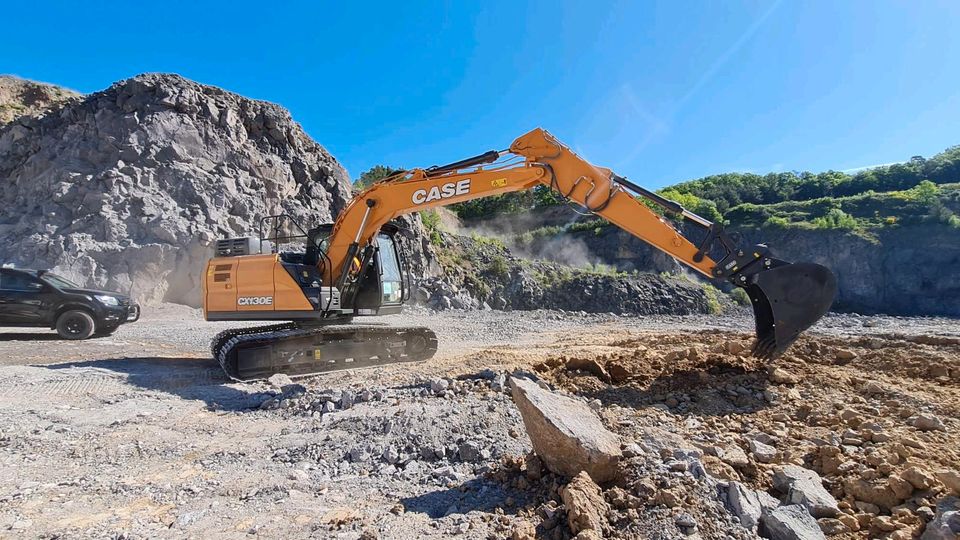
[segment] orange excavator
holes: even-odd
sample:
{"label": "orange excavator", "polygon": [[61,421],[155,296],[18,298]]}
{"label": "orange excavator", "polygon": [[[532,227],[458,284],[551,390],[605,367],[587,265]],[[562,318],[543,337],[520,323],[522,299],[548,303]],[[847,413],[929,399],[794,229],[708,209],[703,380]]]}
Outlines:
{"label": "orange excavator", "polygon": [[[399,172],[365,189],[351,200],[333,223],[305,230],[286,216],[271,216],[261,220],[259,236],[218,240],[216,256],[207,263],[202,302],[207,321],[284,321],[275,324],[227,330],[214,338],[210,350],[230,377],[237,380],[259,379],[278,373],[303,375],[431,358],[437,349],[437,337],[429,328],[353,324],[354,317],[400,313],[411,292],[411,280],[397,218],[407,213],[546,185],[564,197],[670,255],[711,280],[725,280],[745,290],[752,303],[757,327],[753,355],[770,360],[780,355],[805,330],[827,313],[836,293],[836,278],[829,269],[814,263],[789,263],[774,257],[765,244],[742,247],[720,226],[604,168],[590,164],[539,127],[517,138],[508,150],[488,152],[450,164]],[[703,230],[702,238],[695,245],[640,199]],[[282,241],[303,243],[290,252],[278,249]],[[298,230],[298,234],[280,235],[280,231]]]}

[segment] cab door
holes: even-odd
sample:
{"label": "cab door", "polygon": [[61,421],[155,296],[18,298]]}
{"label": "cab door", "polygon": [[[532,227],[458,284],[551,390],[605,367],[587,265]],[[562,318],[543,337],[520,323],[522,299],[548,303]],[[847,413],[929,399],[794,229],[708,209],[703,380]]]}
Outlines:
{"label": "cab door", "polygon": [[395,239],[390,235],[380,233],[377,238],[379,250],[379,265],[381,288],[381,306],[398,306],[402,304],[404,290],[401,263]]}
{"label": "cab door", "polygon": [[23,325],[42,325],[49,321],[45,320],[51,302],[52,292],[49,287],[39,280],[21,272],[6,270],[0,270],[0,324]]}
{"label": "cab door", "polygon": [[390,234],[380,233],[376,238],[377,246],[374,259],[358,282],[357,291],[353,306],[361,315],[395,313],[403,305],[405,289],[403,279],[402,264],[397,247],[396,241]]}

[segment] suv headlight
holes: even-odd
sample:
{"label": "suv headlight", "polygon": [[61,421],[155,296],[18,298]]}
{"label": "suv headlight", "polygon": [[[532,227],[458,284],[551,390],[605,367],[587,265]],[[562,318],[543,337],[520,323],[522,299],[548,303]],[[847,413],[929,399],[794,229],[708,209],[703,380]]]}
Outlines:
{"label": "suv headlight", "polygon": [[105,306],[118,306],[119,302],[117,298],[112,296],[104,295],[95,295],[95,299]]}

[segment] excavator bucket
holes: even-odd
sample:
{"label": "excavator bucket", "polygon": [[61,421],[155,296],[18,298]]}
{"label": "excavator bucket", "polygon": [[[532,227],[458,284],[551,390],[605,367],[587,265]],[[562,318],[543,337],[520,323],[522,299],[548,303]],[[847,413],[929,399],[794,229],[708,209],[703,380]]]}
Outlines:
{"label": "excavator bucket", "polygon": [[757,340],[752,352],[755,357],[766,359],[774,359],[781,355],[800,334],[819,320],[829,309],[835,297],[837,289],[836,277],[827,267],[812,263],[791,263],[775,260],[773,267],[753,275],[745,289],[752,302],[755,316]]}

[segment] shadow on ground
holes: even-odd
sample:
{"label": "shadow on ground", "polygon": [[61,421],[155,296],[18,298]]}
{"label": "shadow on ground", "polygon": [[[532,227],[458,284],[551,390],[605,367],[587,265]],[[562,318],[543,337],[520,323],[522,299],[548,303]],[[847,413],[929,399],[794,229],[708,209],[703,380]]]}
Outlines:
{"label": "shadow on ground", "polygon": [[269,397],[266,393],[256,391],[252,388],[246,389],[242,383],[238,383],[234,386],[227,386],[231,382],[223,373],[219,365],[210,358],[168,357],[146,357],[142,358],[123,358],[96,360],[35,366],[53,370],[62,370],[84,368],[109,371],[125,375],[128,383],[142,389],[162,391],[185,399],[204,401],[211,410],[227,410],[236,411],[256,408]]}
{"label": "shadow on ground", "polygon": [[0,341],[56,341],[63,340],[57,333],[39,333],[17,332],[10,333],[0,333]]}
{"label": "shadow on ground", "polygon": [[[478,477],[453,487],[433,491],[417,496],[406,497],[400,500],[406,512],[424,513],[434,520],[455,513],[466,514],[474,510],[493,514],[498,507],[508,514],[516,514],[518,508],[522,508],[525,503],[527,492],[506,488],[501,484]],[[507,499],[513,499],[516,503],[508,506]]]}

